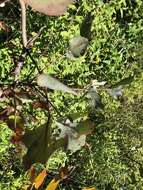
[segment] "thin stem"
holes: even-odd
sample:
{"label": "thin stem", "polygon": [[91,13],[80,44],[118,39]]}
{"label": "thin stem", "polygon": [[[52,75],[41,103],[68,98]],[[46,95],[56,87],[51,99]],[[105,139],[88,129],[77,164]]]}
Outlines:
{"label": "thin stem", "polygon": [[39,92],[40,95],[49,102],[49,103],[54,109],[59,116],[62,117],[62,116],[58,110],[50,100],[48,99],[47,98],[44,93],[39,90],[39,89],[34,86],[32,87],[38,92]]}
{"label": "thin stem", "polygon": [[43,73],[42,72],[38,66],[37,62],[35,60],[31,55],[28,49],[27,50],[27,54],[30,58],[33,63],[34,63],[36,68],[37,68],[39,74]]}
{"label": "thin stem", "polygon": [[19,2],[21,7],[22,19],[21,17],[22,21],[22,35],[23,45],[26,49],[27,45],[27,39],[26,24],[26,9],[25,4],[23,0],[19,0]]}

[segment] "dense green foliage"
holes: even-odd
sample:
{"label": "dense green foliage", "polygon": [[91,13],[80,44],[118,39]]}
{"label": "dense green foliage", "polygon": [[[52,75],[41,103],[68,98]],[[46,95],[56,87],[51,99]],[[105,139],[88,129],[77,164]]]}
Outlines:
{"label": "dense green foliage", "polygon": [[[48,162],[47,167],[51,172],[58,172],[59,167],[66,163],[75,167],[70,177],[62,182],[59,188],[68,190],[72,189],[77,190],[85,186],[94,186],[100,190],[143,190],[143,147],[142,143],[143,135],[143,91],[142,86],[143,82],[142,61],[143,4],[141,0],[77,0],[75,4],[71,5],[68,11],[64,16],[56,17],[49,17],[28,9],[27,16],[28,27],[27,32],[29,37],[35,35],[43,27],[41,34],[36,40],[31,50],[31,54],[34,59],[38,63],[38,67],[46,73],[52,74],[61,81],[71,87],[76,88],[86,88],[94,78],[100,81],[106,81],[108,86],[112,86],[124,79],[133,75],[134,81],[124,86],[123,96],[117,100],[110,96],[105,89],[101,89],[100,92],[104,108],[95,110],[90,115],[96,126],[95,130],[88,138],[89,146],[71,155],[70,153],[66,155],[63,151],[56,152]],[[11,28],[11,32],[7,34],[8,40],[1,40],[5,38],[0,38],[0,87],[11,85],[14,79],[14,75],[11,75],[16,60],[18,60],[22,50],[20,23],[20,10],[19,6],[15,1],[11,1],[4,8],[0,8],[0,20],[3,20],[7,26]],[[9,141],[11,133],[5,123],[1,122],[0,125],[0,189],[9,189],[13,190],[18,189],[25,183],[26,179],[24,170],[17,155],[14,147]],[[74,60],[67,58],[67,54],[69,46],[69,40],[80,34],[80,27],[86,14],[91,11],[94,17],[91,30],[91,37],[88,48],[84,55]],[[77,113],[85,113],[89,107],[86,98],[77,97],[59,92],[51,92],[49,97],[63,117]],[[29,128],[39,125],[45,121],[44,111],[40,109],[33,109],[30,103],[23,104],[23,113],[29,124]],[[31,60],[27,58],[19,79],[26,81],[28,75],[32,69],[31,80],[38,73],[35,66]],[[0,102],[0,111],[7,107],[11,101],[8,97],[5,101]],[[6,35],[0,27],[0,36]],[[37,119],[31,120],[30,112]],[[58,119],[58,114],[54,111],[54,117]],[[24,82],[22,88],[25,90]]]}

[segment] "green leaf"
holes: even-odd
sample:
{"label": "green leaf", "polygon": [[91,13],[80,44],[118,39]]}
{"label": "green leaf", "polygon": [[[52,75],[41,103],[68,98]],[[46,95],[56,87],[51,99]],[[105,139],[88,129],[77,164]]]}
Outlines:
{"label": "green leaf", "polygon": [[91,38],[91,28],[94,17],[91,13],[92,12],[88,12],[83,21],[80,27],[80,34],[81,36],[86,38],[89,39]]}
{"label": "green leaf", "polygon": [[54,151],[61,147],[65,146],[66,142],[67,141],[63,138],[56,141],[56,140],[50,138],[50,134],[49,127],[51,127],[46,124],[43,125],[33,130],[27,130],[21,140],[28,149],[28,150],[25,156],[24,154],[23,161],[24,165],[26,169],[29,169],[33,163],[46,163],[48,159]]}

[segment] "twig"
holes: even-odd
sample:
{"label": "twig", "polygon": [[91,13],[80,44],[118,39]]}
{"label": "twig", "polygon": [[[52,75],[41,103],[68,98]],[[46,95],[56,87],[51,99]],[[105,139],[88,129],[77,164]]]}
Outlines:
{"label": "twig", "polygon": [[20,56],[18,62],[17,60],[17,64],[15,68],[13,73],[15,77],[15,83],[17,83],[18,82],[18,78],[20,74],[21,70],[23,67],[25,59],[27,55],[27,53],[26,48],[24,48]]}
{"label": "twig", "polygon": [[18,62],[14,72],[15,78],[15,84],[18,80],[18,78],[20,74],[21,70],[23,66],[24,61],[27,54],[26,48],[27,46],[27,38],[26,23],[26,8],[25,4],[23,0],[19,0],[19,1],[21,8],[21,16],[22,34],[23,48],[24,46],[22,54],[20,57],[20,60]]}
{"label": "twig", "polygon": [[49,141],[51,134],[51,129],[50,131],[51,124],[50,126],[51,120],[51,116],[50,112],[49,103],[47,92],[47,90],[46,88],[45,94],[46,100],[48,111],[48,116],[47,114],[48,118],[48,119],[45,130],[45,141],[46,147],[48,145],[47,142]]}
{"label": "twig", "polygon": [[37,63],[31,55],[28,49],[27,50],[27,54],[30,58],[33,63],[34,63],[36,68],[37,68],[39,74],[43,73],[42,72],[39,67]]}
{"label": "twig", "polygon": [[37,86],[31,86],[38,92],[39,92],[40,95],[45,99],[48,100],[49,104],[53,107],[56,113],[61,117],[62,117],[62,116],[58,110],[49,99],[47,99],[47,98],[43,92],[42,92],[37,88],[35,87]]}
{"label": "twig", "polygon": [[25,4],[23,0],[19,0],[19,1],[21,8],[22,18],[21,16],[22,22],[22,35],[23,45],[26,49],[27,45],[27,39],[26,24],[26,9]]}

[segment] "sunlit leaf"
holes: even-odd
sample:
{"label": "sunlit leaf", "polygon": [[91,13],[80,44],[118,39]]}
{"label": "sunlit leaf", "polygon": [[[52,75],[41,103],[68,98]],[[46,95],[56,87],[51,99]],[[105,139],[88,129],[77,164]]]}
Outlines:
{"label": "sunlit leaf", "polygon": [[92,187],[94,188],[86,187],[81,190],[96,190],[96,188]]}
{"label": "sunlit leaf", "polygon": [[31,187],[27,184],[21,187],[23,188],[20,190],[29,190],[29,187]]}
{"label": "sunlit leaf", "polygon": [[57,187],[60,181],[60,179],[56,180],[55,177],[48,185],[46,189],[47,190],[55,190]]}
{"label": "sunlit leaf", "polygon": [[66,92],[76,95],[78,94],[72,89],[62,83],[56,79],[51,76],[47,74],[42,74],[38,76],[37,81],[38,85],[42,87],[46,87],[53,90],[57,90],[59,91]]}
{"label": "sunlit leaf", "polygon": [[0,3],[0,7],[4,7],[5,5],[4,1],[3,3]]}
{"label": "sunlit leaf", "polygon": [[95,79],[96,80],[92,80],[91,83],[91,85],[94,89],[100,87],[100,86],[104,86],[106,83],[106,81],[102,81],[100,82]]}
{"label": "sunlit leaf", "polygon": [[62,15],[67,9],[68,5],[74,1],[72,0],[55,0],[57,1],[53,0],[24,0],[24,2],[31,6],[31,7],[37,11],[38,11],[47,15],[54,16]]}
{"label": "sunlit leaf", "polygon": [[47,175],[46,169],[44,169],[36,178],[34,181],[34,183],[33,183],[35,188],[38,189],[43,183]]}
{"label": "sunlit leaf", "polygon": [[0,0],[0,7],[4,7],[6,3],[7,2],[10,0]]}

